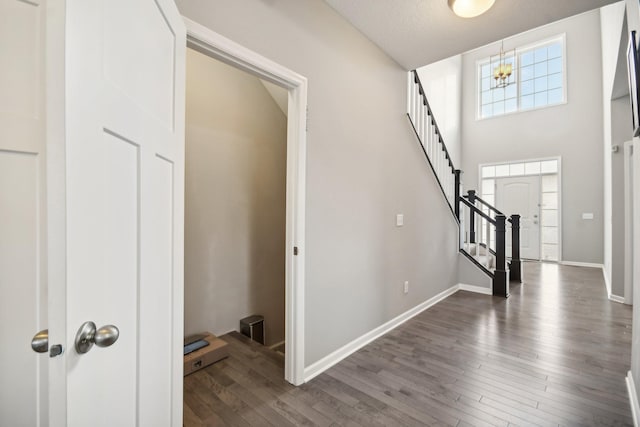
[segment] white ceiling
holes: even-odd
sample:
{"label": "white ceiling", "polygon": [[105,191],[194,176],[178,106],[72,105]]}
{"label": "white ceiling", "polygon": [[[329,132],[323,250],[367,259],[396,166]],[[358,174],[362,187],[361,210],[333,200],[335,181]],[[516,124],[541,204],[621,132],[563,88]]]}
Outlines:
{"label": "white ceiling", "polygon": [[492,8],[485,14],[475,18],[466,19],[456,16],[449,8],[446,0],[324,0],[332,7],[400,64],[408,70],[432,63],[437,61],[555,21],[613,3],[620,0],[497,0]]}

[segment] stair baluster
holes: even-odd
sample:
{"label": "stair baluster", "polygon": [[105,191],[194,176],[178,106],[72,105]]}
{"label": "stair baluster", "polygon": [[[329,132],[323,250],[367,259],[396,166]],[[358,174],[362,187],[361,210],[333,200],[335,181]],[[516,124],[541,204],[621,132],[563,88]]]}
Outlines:
{"label": "stair baluster", "polygon": [[[506,261],[506,218],[504,214],[478,197],[475,191],[470,190],[466,195],[462,196],[462,172],[456,169],[441,134],[416,70],[410,74],[407,107],[407,114],[433,173],[452,213],[460,224],[459,245],[461,252],[468,257],[493,278],[493,294],[505,297],[509,294],[508,284],[510,276],[515,280],[521,280],[521,264],[519,252],[519,215],[513,215],[508,219],[512,228],[512,258],[508,267]],[[496,242],[492,249],[492,240]]]}

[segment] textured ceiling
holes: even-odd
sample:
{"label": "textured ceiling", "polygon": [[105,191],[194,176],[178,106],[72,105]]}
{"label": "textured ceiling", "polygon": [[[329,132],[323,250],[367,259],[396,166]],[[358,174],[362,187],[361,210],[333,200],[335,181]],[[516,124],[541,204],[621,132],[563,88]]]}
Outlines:
{"label": "textured ceiling", "polygon": [[332,7],[400,64],[410,70],[446,58],[555,21],[613,3],[620,0],[497,0],[492,8],[485,14],[475,18],[466,19],[455,16],[447,5],[447,0],[324,0]]}

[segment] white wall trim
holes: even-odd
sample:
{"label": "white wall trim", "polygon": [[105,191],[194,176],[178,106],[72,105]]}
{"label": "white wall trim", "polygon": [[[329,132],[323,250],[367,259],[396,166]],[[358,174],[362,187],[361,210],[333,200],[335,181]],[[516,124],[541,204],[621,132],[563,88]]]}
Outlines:
{"label": "white wall trim", "polygon": [[614,302],[622,304],[625,304],[626,302],[624,297],[618,296],[613,294],[609,294],[608,297],[608,299]]}
{"label": "white wall trim", "polygon": [[269,346],[267,347],[272,350],[282,345],[283,344],[285,344],[285,342],[284,340],[273,344]]}
{"label": "white wall trim", "polygon": [[612,294],[611,281],[610,276],[606,270],[606,269],[603,264],[602,266],[602,270],[605,283],[606,290],[608,299],[611,301],[618,303],[625,304],[627,303],[625,298],[623,297]]}
{"label": "white wall trim", "polygon": [[[307,82],[306,78],[278,64],[183,16],[187,32],[187,46],[204,54],[287,89],[288,93],[287,148],[286,206],[285,303],[285,379],[296,386],[304,382],[304,360],[305,338],[304,332],[305,268],[305,224],[306,130]],[[298,255],[293,255],[294,247],[298,247]]]}
{"label": "white wall trim", "polygon": [[633,141],[626,141],[623,146],[624,150],[624,184],[625,218],[624,247],[625,257],[624,280],[624,290],[625,304],[633,305],[633,271],[634,257],[633,253],[634,249],[633,242],[634,229],[633,214],[633,201],[635,196],[634,187],[634,174],[635,174],[633,162]]}
{"label": "white wall trim", "polygon": [[387,333],[405,322],[458,291],[458,285],[455,285],[450,288],[438,294],[424,302],[405,312],[376,328],[368,332],[309,366],[305,368],[304,375],[305,381],[308,381],[320,374],[379,337]]}
{"label": "white wall trim", "polygon": [[304,378],[306,383],[338,363],[371,342],[394,329],[429,308],[460,290],[462,290],[490,295],[492,294],[491,290],[477,286],[461,284],[457,284],[394,318],[380,326],[368,332],[309,366],[304,371]]}
{"label": "white wall trim", "polygon": [[492,295],[492,289],[473,285],[463,284],[458,284],[457,286],[459,291],[460,290],[477,293],[487,295]]}
{"label": "white wall trim", "polygon": [[570,261],[560,261],[559,264],[568,266],[585,267],[595,268],[599,268],[603,269],[604,268],[603,264],[595,263],[578,262]]}
{"label": "white wall trim", "polygon": [[603,275],[605,283],[606,290],[607,292],[607,296],[610,298],[612,294],[611,291],[611,280],[610,275],[607,271],[605,266],[603,264],[602,269]]}
{"label": "white wall trim", "polygon": [[634,421],[634,426],[638,427],[640,423],[640,404],[638,400],[638,396],[636,387],[633,379],[632,372],[628,371],[626,381],[629,398],[633,421]]}

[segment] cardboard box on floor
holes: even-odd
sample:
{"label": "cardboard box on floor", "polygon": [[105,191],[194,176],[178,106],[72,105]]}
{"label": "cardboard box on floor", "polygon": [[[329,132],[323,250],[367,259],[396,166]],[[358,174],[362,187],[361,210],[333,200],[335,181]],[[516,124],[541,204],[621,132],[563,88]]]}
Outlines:
{"label": "cardboard box on floor", "polygon": [[228,356],[227,343],[211,334],[209,334],[204,338],[209,344],[209,345],[184,356],[184,376],[197,371],[218,361]]}

